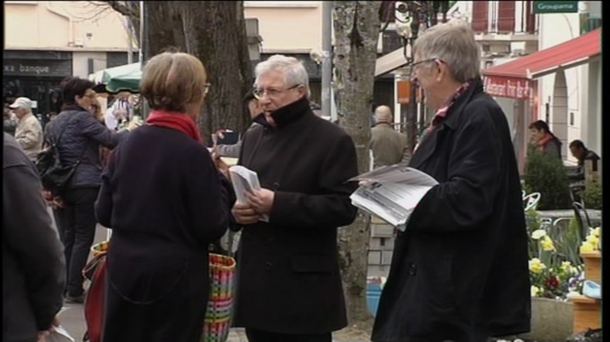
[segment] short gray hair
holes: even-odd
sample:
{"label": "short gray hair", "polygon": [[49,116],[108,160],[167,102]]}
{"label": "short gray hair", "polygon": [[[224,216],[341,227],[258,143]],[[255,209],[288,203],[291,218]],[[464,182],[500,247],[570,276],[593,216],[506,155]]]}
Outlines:
{"label": "short gray hair", "polygon": [[437,59],[441,60],[448,66],[452,76],[459,82],[465,82],[474,78],[480,77],[480,61],[479,56],[480,52],[479,47],[474,38],[474,31],[466,24],[457,20],[452,20],[450,22],[436,25],[426,30],[415,41],[413,48],[414,53],[420,54],[421,60]]}
{"label": "short gray hair", "polygon": [[296,58],[277,54],[271,56],[266,60],[257,64],[255,70],[256,79],[255,82],[255,86],[258,82],[260,76],[272,71],[280,71],[284,76],[285,84],[289,87],[297,85],[303,85],[309,90],[309,79],[307,71],[304,66],[303,63]]}

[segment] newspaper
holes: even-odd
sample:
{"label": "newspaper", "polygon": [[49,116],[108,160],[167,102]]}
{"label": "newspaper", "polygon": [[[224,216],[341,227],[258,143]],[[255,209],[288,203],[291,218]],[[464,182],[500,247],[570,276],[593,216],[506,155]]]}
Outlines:
{"label": "newspaper", "polygon": [[358,181],[362,184],[350,197],[353,205],[382,219],[401,230],[405,230],[405,225],[414,208],[430,189],[438,183],[433,177],[421,171],[399,164],[379,168],[350,179],[350,181]]}
{"label": "newspaper", "polygon": [[[247,203],[246,192],[249,190],[261,190],[260,184],[257,173],[241,165],[235,165],[230,167],[229,166],[229,171],[232,184],[236,195],[237,201],[243,203]],[[267,222],[269,221],[268,215],[263,215],[261,219],[262,221]]]}

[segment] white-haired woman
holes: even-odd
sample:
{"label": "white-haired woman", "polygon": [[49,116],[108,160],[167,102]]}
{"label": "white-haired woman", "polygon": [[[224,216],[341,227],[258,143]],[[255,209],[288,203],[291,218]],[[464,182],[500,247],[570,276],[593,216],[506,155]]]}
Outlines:
{"label": "white-haired woman", "polygon": [[412,213],[404,231],[397,235],[390,273],[382,294],[372,337],[373,342],[396,341],[438,341],[483,342],[489,337],[524,333],[530,330],[530,287],[528,266],[527,235],[517,165],[507,120],[502,110],[492,97],[484,92],[479,70],[479,49],[469,26],[449,23],[438,25],[424,32],[415,43],[412,77],[424,90],[427,103],[436,113],[414,153],[410,165],[433,176],[439,183],[427,193]]}

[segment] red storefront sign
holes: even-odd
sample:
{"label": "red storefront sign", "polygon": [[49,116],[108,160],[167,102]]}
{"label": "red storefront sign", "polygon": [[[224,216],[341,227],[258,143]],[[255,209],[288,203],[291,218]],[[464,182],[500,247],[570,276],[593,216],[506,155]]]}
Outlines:
{"label": "red storefront sign", "polygon": [[485,91],[492,96],[526,100],[530,99],[532,94],[531,81],[527,79],[496,76],[485,76],[484,81]]}

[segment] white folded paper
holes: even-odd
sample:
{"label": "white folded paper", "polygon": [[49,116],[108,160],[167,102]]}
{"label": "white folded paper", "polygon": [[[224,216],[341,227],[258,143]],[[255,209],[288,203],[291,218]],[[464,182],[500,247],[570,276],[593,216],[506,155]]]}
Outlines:
{"label": "white folded paper", "polygon": [[382,219],[401,230],[405,230],[405,224],[415,207],[430,189],[438,183],[433,177],[419,170],[399,164],[379,168],[350,179],[350,181],[357,181],[365,183],[358,188],[350,197],[353,205]]}
{"label": "white folded paper", "polygon": [[[237,197],[237,201],[241,203],[247,203],[246,192],[249,190],[261,190],[260,184],[257,173],[241,165],[235,165],[230,167],[229,166],[229,171],[232,184]],[[268,222],[269,220],[268,215],[263,215],[260,221]]]}

